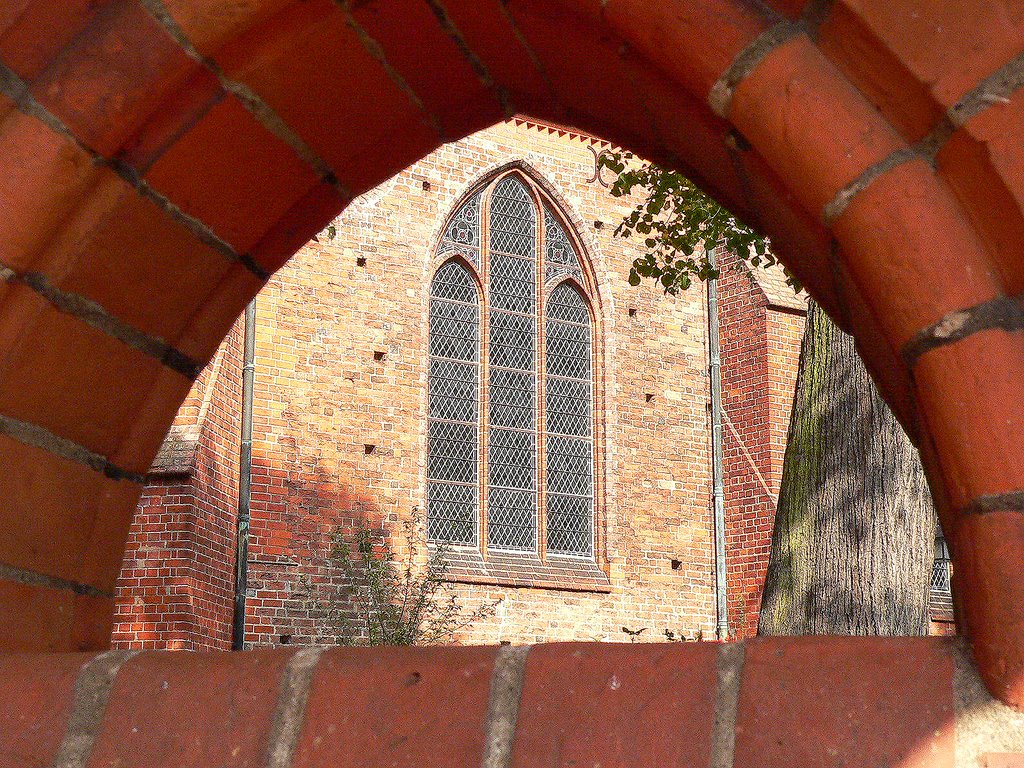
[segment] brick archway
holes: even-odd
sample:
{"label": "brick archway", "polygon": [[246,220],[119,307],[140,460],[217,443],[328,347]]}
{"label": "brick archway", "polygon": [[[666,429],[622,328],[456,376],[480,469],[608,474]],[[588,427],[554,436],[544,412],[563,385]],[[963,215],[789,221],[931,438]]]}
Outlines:
{"label": "brick archway", "polygon": [[517,112],[578,126],[683,170],[771,235],[786,261],[840,324],[852,331],[883,392],[921,449],[955,559],[959,610],[987,685],[1003,701],[1024,705],[1024,418],[1018,402],[1024,385],[1024,219],[1024,152],[1018,139],[1024,120],[1024,21],[992,5],[966,14],[960,4],[715,0],[650,3],[639,0],[333,2],[329,0],[110,0],[106,2],[19,0],[0,10],[0,151],[2,155],[0,250],[0,520],[0,636],[6,649],[96,649],[107,643],[113,587],[139,482],[192,378],[265,279],[348,201],[440,144]]}

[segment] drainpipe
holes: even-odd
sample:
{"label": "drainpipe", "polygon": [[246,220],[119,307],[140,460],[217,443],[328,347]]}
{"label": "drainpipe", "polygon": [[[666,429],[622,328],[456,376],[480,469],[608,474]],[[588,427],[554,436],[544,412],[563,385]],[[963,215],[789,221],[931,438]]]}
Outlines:
{"label": "drainpipe", "polygon": [[[729,634],[728,619],[724,494],[723,464],[722,397],[718,297],[718,279],[708,279],[707,284],[707,306],[709,347],[710,401],[712,432],[712,467],[715,554],[717,637],[721,640],[727,639]],[[707,257],[711,267],[717,270],[717,247],[708,250]]]}
{"label": "drainpipe", "polygon": [[254,298],[246,307],[244,318],[244,357],[242,373],[242,402],[240,458],[236,550],[236,570],[232,635],[232,650],[243,650],[244,645],[248,567],[248,551],[251,493],[252,455],[252,416],[254,373],[256,307]]}

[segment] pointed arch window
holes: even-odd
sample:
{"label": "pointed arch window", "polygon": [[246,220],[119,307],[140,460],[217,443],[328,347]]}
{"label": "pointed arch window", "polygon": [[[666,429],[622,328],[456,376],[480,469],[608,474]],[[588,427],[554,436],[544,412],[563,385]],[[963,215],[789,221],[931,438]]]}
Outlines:
{"label": "pointed arch window", "polygon": [[592,541],[593,499],[593,475],[591,333],[590,315],[584,298],[571,284],[562,283],[551,293],[546,312],[546,356],[547,370],[546,389],[547,493],[547,545],[549,551],[568,554],[589,553]]}
{"label": "pointed arch window", "polygon": [[466,267],[454,260],[446,263],[437,271],[431,284],[428,392],[428,538],[472,546],[477,543],[478,484],[480,311],[476,283]]}
{"label": "pointed arch window", "polygon": [[485,553],[529,553],[593,558],[595,550],[594,342],[592,304],[576,244],[548,199],[532,181],[515,172],[500,176],[467,199],[447,223],[438,251],[439,263],[431,286],[428,439],[428,535],[431,541],[478,547]]}

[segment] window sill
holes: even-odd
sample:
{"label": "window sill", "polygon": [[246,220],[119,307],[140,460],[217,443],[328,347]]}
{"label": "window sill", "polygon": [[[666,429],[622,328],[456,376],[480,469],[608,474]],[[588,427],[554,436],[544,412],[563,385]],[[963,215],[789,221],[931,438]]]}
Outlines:
{"label": "window sill", "polygon": [[954,610],[951,592],[940,592],[932,591],[929,596],[929,611],[930,615],[933,620],[939,620],[952,621],[954,616]]}
{"label": "window sill", "polygon": [[477,550],[459,548],[448,550],[445,556],[447,564],[445,582],[518,587],[578,592],[608,593],[612,591],[612,585],[606,573],[592,560],[554,555],[549,555],[543,562],[535,553],[489,552],[485,560]]}

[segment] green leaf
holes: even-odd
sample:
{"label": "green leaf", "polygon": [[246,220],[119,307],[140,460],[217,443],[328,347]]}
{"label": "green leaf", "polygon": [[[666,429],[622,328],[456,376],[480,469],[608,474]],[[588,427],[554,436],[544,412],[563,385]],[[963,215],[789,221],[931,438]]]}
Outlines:
{"label": "green leaf", "polygon": [[766,240],[705,194],[682,174],[647,163],[638,163],[629,152],[605,152],[599,163],[617,175],[611,184],[611,193],[615,198],[630,194],[637,190],[646,190],[646,195],[620,223],[615,230],[615,236],[627,238],[635,234],[643,235],[647,253],[636,258],[629,273],[629,283],[636,287],[645,278],[655,279],[668,294],[688,289],[694,280],[707,280],[718,276],[717,270],[712,269],[705,258],[692,258],[699,248],[722,243],[753,267],[777,263]]}

